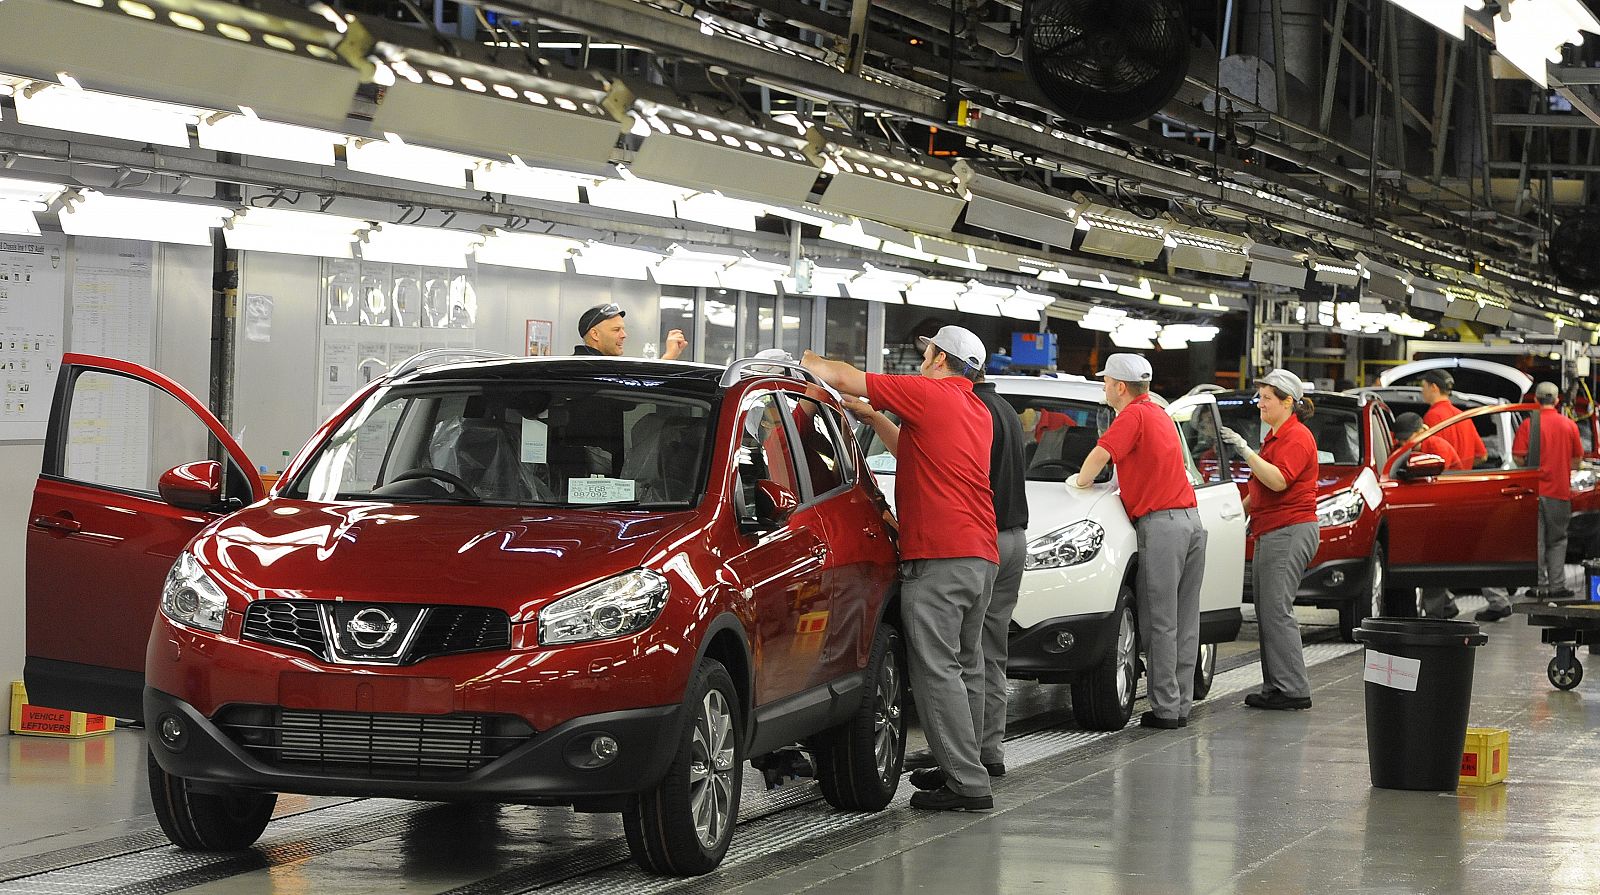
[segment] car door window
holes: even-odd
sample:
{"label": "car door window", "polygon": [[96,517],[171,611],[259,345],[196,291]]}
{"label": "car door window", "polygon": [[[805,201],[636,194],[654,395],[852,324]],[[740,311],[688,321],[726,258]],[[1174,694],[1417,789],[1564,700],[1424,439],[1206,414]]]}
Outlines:
{"label": "car door window", "polygon": [[1435,434],[1449,440],[1454,445],[1455,429],[1459,426],[1472,426],[1482,440],[1488,455],[1486,459],[1477,460],[1471,469],[1448,469],[1444,475],[1460,475],[1490,469],[1527,469],[1536,466],[1535,458],[1530,454],[1519,464],[1510,451],[1508,442],[1509,436],[1527,415],[1517,412],[1505,411],[1485,414],[1468,419],[1458,420],[1446,426]]}
{"label": "car door window", "polygon": [[242,470],[223,451],[204,423],[176,398],[156,386],[128,376],[96,370],[85,370],[74,377],[65,411],[65,430],[59,458],[48,458],[44,472],[77,482],[157,498],[159,477],[166,471],[181,464],[221,457],[225,466],[224,497],[250,498],[250,489]]}
{"label": "car door window", "polygon": [[1186,463],[1196,483],[1202,486],[1229,480],[1227,447],[1218,435],[1218,425],[1214,404],[1200,403],[1173,410],[1170,415],[1178,427],[1187,458]]}
{"label": "car door window", "polygon": [[1026,479],[1036,481],[1064,482],[1067,476],[1075,474],[1108,426],[1112,416],[1109,407],[1103,404],[1020,394],[1002,394],[1017,413],[1023,430]]}
{"label": "car door window", "polygon": [[[1203,405],[1196,405],[1170,411],[1169,415],[1177,426],[1179,433],[1180,450],[1185,468],[1191,482],[1197,486],[1208,483],[1195,461],[1196,438],[1205,423],[1196,423],[1195,417],[1201,415],[1201,411],[1207,408]],[[1210,481],[1221,481],[1219,477]]]}
{"label": "car door window", "polygon": [[1369,437],[1371,444],[1371,454],[1372,462],[1380,464],[1393,450],[1393,437],[1386,418],[1384,414],[1374,409],[1369,415]]}
{"label": "car door window", "polygon": [[[887,446],[870,425],[863,423],[858,426],[857,438],[862,450],[867,467],[875,473],[881,475],[895,475],[897,468],[897,458],[889,451]],[[900,419],[890,411],[884,411],[884,416],[897,425]]]}
{"label": "car door window", "polygon": [[798,496],[802,493],[798,482],[792,453],[783,419],[784,414],[776,395],[768,393],[761,396],[748,405],[741,419],[738,465],[739,486],[736,492],[737,510],[741,520],[755,516],[757,485],[761,480],[769,480],[790,490]]}
{"label": "car door window", "polygon": [[784,400],[791,403],[793,410],[791,415],[800,439],[801,456],[809,481],[808,499],[825,496],[843,487],[846,483],[844,453],[836,440],[820,403],[811,399],[785,395]]}

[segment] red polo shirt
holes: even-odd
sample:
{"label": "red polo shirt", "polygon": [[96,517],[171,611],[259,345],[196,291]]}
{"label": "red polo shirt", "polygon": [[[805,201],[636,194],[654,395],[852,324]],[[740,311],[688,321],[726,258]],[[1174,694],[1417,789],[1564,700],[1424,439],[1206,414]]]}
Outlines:
{"label": "red polo shirt", "polygon": [[[1575,423],[1554,408],[1540,408],[1539,493],[1541,497],[1571,501],[1571,464],[1573,459],[1583,456],[1583,448],[1579,432]],[[1515,434],[1511,451],[1514,456],[1525,456],[1529,451],[1531,420],[1523,420]]]}
{"label": "red polo shirt", "polygon": [[877,409],[894,411],[901,419],[895,487],[896,511],[900,526],[900,555],[903,560],[975,557],[998,563],[997,532],[989,474],[993,424],[989,411],[974,393],[971,382],[957,375],[934,380],[918,375],[870,374],[866,374],[868,398]]}
{"label": "red polo shirt", "polygon": [[[1487,450],[1473,423],[1465,422],[1442,430],[1438,435],[1449,441],[1459,457],[1460,465],[1449,467],[1457,469],[1472,469],[1477,461],[1487,458]],[[1431,404],[1423,418],[1424,427],[1431,427],[1450,419],[1463,412],[1447,400]]]}
{"label": "red polo shirt", "polygon": [[1316,521],[1318,462],[1316,443],[1309,429],[1294,415],[1276,430],[1264,438],[1259,454],[1264,461],[1278,468],[1288,482],[1284,491],[1273,491],[1253,474],[1249,481],[1249,491],[1252,537],[1257,537],[1274,530],[1294,524]]}
{"label": "red polo shirt", "polygon": [[1445,469],[1459,469],[1463,468],[1459,455],[1449,441],[1438,435],[1432,435],[1421,440],[1416,449],[1419,452],[1435,454],[1445,460]]}
{"label": "red polo shirt", "polygon": [[1145,394],[1138,397],[1115,416],[1112,423],[1098,441],[1098,445],[1107,451],[1116,465],[1121,499],[1129,518],[1135,520],[1154,511],[1197,507],[1197,502],[1193,487],[1187,476],[1176,426],[1163,410]]}

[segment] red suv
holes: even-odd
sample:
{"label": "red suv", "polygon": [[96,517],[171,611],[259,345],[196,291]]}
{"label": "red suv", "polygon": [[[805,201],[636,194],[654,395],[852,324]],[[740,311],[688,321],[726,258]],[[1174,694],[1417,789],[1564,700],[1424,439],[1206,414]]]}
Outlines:
{"label": "red suv", "polygon": [[366,387],[323,425],[267,495],[240,447],[192,395],[160,373],[117,360],[70,354],[64,358],[28,531],[27,685],[38,703],[144,719],[149,730],[151,790],[159,820],[174,844],[191,849],[242,849],[261,835],[279,792],[557,805],[622,814],[631,851],[647,871],[693,875],[717,866],[730,842],[745,759],[804,742],[828,801],[844,809],[880,810],[896,792],[903,755],[903,651],[897,631],[893,523],[831,394],[770,367],[568,358],[414,359]]}

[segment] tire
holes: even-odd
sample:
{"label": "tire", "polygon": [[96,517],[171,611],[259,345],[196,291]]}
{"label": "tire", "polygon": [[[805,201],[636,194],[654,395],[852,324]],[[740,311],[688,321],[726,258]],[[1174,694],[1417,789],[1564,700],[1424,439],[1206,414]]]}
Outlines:
{"label": "tire", "polygon": [[817,736],[813,743],[818,782],[827,801],[836,808],[852,811],[879,811],[887,806],[896,792],[901,774],[905,746],[904,733],[905,671],[904,654],[900,636],[892,626],[883,623],[876,634],[861,704],[849,720]]}
{"label": "tire", "polygon": [[152,800],[160,826],[172,843],[182,849],[194,851],[236,851],[248,848],[259,838],[271,818],[277,799],[277,794],[230,788],[227,793],[197,792],[190,780],[169,774],[160,767],[152,751],[147,750],[148,779]]}
{"label": "tire", "polygon": [[685,697],[684,718],[674,758],[664,778],[655,788],[632,799],[622,815],[630,852],[642,870],[663,875],[688,876],[706,873],[719,865],[730,843],[739,805],[745,729],[736,688],[724,665],[705,658],[691,677]]}
{"label": "tire", "polygon": [[1094,730],[1118,730],[1125,726],[1131,716],[1139,671],[1137,628],[1131,606],[1133,594],[1125,584],[1118,592],[1117,634],[1111,648],[1103,660],[1071,684],[1071,701],[1074,717],[1082,728]]}
{"label": "tire", "polygon": [[1386,590],[1386,556],[1382,544],[1375,544],[1367,565],[1367,571],[1362,595],[1339,608],[1339,635],[1345,643],[1356,643],[1354,633],[1365,617],[1377,617],[1385,615],[1389,602]]}
{"label": "tire", "polygon": [[1570,690],[1578,686],[1583,678],[1583,666],[1573,653],[1559,654],[1551,659],[1547,668],[1547,676],[1553,686],[1561,690]]}
{"label": "tire", "polygon": [[1201,643],[1195,671],[1192,695],[1194,701],[1202,700],[1208,696],[1215,678],[1218,647],[1216,643]]}

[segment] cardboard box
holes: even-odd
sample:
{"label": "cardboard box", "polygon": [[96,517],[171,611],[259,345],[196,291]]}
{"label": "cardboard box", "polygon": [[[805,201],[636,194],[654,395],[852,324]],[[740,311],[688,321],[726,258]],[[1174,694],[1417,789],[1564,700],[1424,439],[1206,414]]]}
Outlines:
{"label": "cardboard box", "polygon": [[111,732],[115,726],[115,719],[102,715],[55,709],[28,704],[24,682],[14,681],[11,688],[10,730],[13,734],[40,736],[77,738],[100,735]]}

